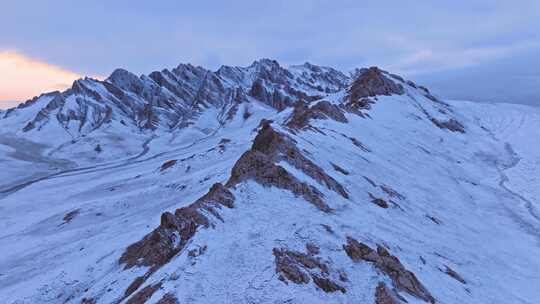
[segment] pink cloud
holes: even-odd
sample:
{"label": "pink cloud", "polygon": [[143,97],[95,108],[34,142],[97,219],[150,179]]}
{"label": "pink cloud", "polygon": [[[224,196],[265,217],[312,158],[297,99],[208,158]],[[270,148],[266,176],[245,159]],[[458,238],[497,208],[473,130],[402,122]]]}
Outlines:
{"label": "pink cloud", "polygon": [[43,62],[27,57],[19,53],[12,51],[0,51],[0,107],[3,108],[13,106],[15,101],[23,101],[39,94],[46,92],[57,90],[62,90],[70,87],[73,81],[81,77],[81,75],[71,71]]}

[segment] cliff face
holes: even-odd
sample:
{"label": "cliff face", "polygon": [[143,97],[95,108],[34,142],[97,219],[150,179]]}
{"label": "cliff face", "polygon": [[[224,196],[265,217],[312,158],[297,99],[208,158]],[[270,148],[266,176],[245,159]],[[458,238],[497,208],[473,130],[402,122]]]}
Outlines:
{"label": "cliff face", "polygon": [[540,297],[538,289],[540,225],[536,181],[540,151],[530,139],[540,137],[540,112],[532,108],[504,105],[484,105],[443,101],[423,87],[377,68],[359,69],[349,76],[334,69],[308,64],[284,67],[274,60],[262,59],[245,68],[224,66],[214,72],[187,64],[140,77],[119,68],[107,80],[78,79],[68,91],[45,94],[2,113],[0,141],[0,209],[0,248],[10,248],[0,256],[0,295],[5,303],[469,303],[532,303]]}

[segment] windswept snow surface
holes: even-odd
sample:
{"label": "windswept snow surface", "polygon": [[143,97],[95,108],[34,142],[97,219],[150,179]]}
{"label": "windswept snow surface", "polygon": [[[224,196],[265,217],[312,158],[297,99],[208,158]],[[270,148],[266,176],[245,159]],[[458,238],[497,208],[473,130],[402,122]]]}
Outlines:
{"label": "windswept snow surface", "polygon": [[[391,278],[368,262],[351,260],[343,248],[349,236],[372,247],[383,246],[417,277],[438,303],[540,303],[540,145],[540,112],[537,108],[505,104],[483,104],[455,101],[433,101],[413,86],[406,86],[404,95],[376,96],[364,115],[345,111],[346,123],[328,119],[311,119],[307,128],[294,130],[285,127],[293,109],[279,111],[253,98],[240,104],[235,116],[223,122],[220,107],[209,107],[196,116],[188,126],[170,131],[134,132],[113,125],[80,138],[81,144],[43,146],[43,142],[17,134],[0,134],[0,298],[3,303],[156,303],[167,294],[178,299],[178,303],[375,303],[375,289],[380,281],[392,286]],[[325,213],[291,191],[247,180],[229,188],[234,196],[234,207],[219,209],[220,219],[213,219],[208,229],[199,228],[183,249],[164,265],[150,272],[147,266],[128,268],[118,262],[128,246],[140,240],[159,225],[161,214],[190,204],[205,194],[214,183],[226,183],[237,160],[252,147],[262,119],[268,119],[275,130],[292,138],[300,152],[345,188],[349,197],[345,198],[284,160],[277,163],[301,181],[316,188],[333,211]],[[319,247],[317,257],[329,267],[327,276],[347,291],[325,292],[311,280],[304,285],[281,279],[275,264],[274,247],[305,253],[308,243]],[[430,118],[442,120],[452,118],[464,125],[464,134],[437,127]],[[157,290],[138,302],[131,296],[159,282]],[[339,104],[347,93],[340,91],[326,94],[332,104]],[[125,298],[126,289],[139,276],[144,276],[144,282]],[[294,76],[313,71],[313,65],[291,67]],[[401,297],[411,303],[425,303],[414,295],[398,290]],[[104,154],[91,152],[95,142],[103,142]],[[373,198],[381,198],[390,205],[383,209],[372,202]],[[446,266],[457,272],[465,284],[445,272]],[[111,137],[122,141],[115,147]]]}

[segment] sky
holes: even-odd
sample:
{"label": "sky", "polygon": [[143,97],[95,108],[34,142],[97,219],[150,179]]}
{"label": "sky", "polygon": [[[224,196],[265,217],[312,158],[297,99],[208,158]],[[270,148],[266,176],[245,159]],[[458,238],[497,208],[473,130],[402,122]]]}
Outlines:
{"label": "sky", "polygon": [[540,105],[540,0],[456,0],[452,1],[402,0],[325,1],[321,0],[271,1],[158,1],[118,0],[70,1],[66,0],[16,1],[0,0],[0,108],[8,107],[44,92],[68,87],[74,79],[85,76],[105,78],[116,68],[122,67],[138,74],[174,67],[187,62],[215,70],[222,64],[246,66],[258,58],[272,58],[284,65],[308,62],[330,66],[346,71],[356,68],[375,65],[425,85],[441,97],[489,102],[510,102]]}

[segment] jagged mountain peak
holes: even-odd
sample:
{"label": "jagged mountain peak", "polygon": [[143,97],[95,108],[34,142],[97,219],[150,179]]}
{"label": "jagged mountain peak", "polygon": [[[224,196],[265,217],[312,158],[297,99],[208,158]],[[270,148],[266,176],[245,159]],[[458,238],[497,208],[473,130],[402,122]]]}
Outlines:
{"label": "jagged mountain peak", "polygon": [[140,81],[140,77],[125,69],[121,68],[116,68],[106,80],[107,81],[122,87],[126,84],[135,83]]}
{"label": "jagged mountain peak", "polygon": [[[282,66],[276,60],[263,58],[255,61],[249,67],[238,67],[222,66],[215,72],[189,64],[180,64],[171,70],[165,69],[145,75],[138,76],[124,69],[117,69],[104,81],[87,78],[75,81],[72,87],[53,100],[32,120],[26,122],[18,128],[27,132],[41,129],[57,120],[70,137],[79,137],[93,131],[97,128],[83,128],[84,125],[105,126],[116,120],[126,127],[137,126],[141,131],[150,130],[171,130],[187,124],[198,117],[207,107],[213,107],[223,112],[233,110],[238,100],[248,101],[254,99],[281,111],[294,105],[299,101],[314,101],[342,90],[348,90],[353,99],[383,95],[404,93],[398,89],[402,84],[393,85],[394,81],[403,82],[402,78],[396,77],[375,67],[367,69],[358,69],[353,79],[335,69],[306,63],[288,68]],[[89,109],[92,109],[92,117],[102,117],[87,125]],[[70,126],[70,121],[77,121],[78,127]],[[10,110],[4,116],[9,116]]]}
{"label": "jagged mountain peak", "polygon": [[520,175],[537,176],[538,149],[531,149],[530,138],[538,137],[540,114],[529,108],[441,101],[421,86],[375,67],[359,69],[351,76],[329,67],[307,64],[287,67],[266,58],[246,67],[221,66],[216,72],[186,64],[139,76],[118,68],[107,80],[80,79],[67,91],[44,94],[2,115],[0,129],[13,131],[0,134],[1,207],[0,246],[11,251],[0,256],[0,297],[7,303],[97,304],[188,303],[518,303],[539,298],[535,276],[539,271],[537,188],[533,180]]}
{"label": "jagged mountain peak", "polygon": [[262,58],[257,60],[256,60],[248,67],[253,67],[270,68],[268,69],[277,68],[281,68],[281,66],[277,60],[268,58]]}
{"label": "jagged mountain peak", "polygon": [[[263,58],[255,61],[248,67],[221,66],[216,72],[189,64],[180,64],[171,70],[165,69],[138,76],[124,69],[117,69],[104,81],[88,78],[76,80],[67,91],[51,95],[43,95],[30,101],[24,106],[6,111],[2,116],[7,120],[14,115],[14,128],[24,133],[29,137],[39,139],[38,132],[61,134],[54,145],[61,145],[66,141],[76,141],[87,136],[97,136],[101,132],[124,133],[142,135],[150,133],[172,133],[193,123],[210,111],[219,124],[224,124],[233,119],[246,104],[257,102],[279,111],[297,107],[304,108],[305,104],[323,100],[331,100],[338,103],[341,109],[363,115],[362,111],[368,110],[374,102],[372,98],[377,96],[400,95],[411,90],[435,101],[439,101],[426,89],[376,67],[357,69],[353,78],[335,69],[307,63],[285,67],[275,60]],[[316,107],[313,111],[331,110],[325,103]],[[449,119],[437,120],[439,126],[444,126]],[[25,111],[27,115],[15,113]]]}

